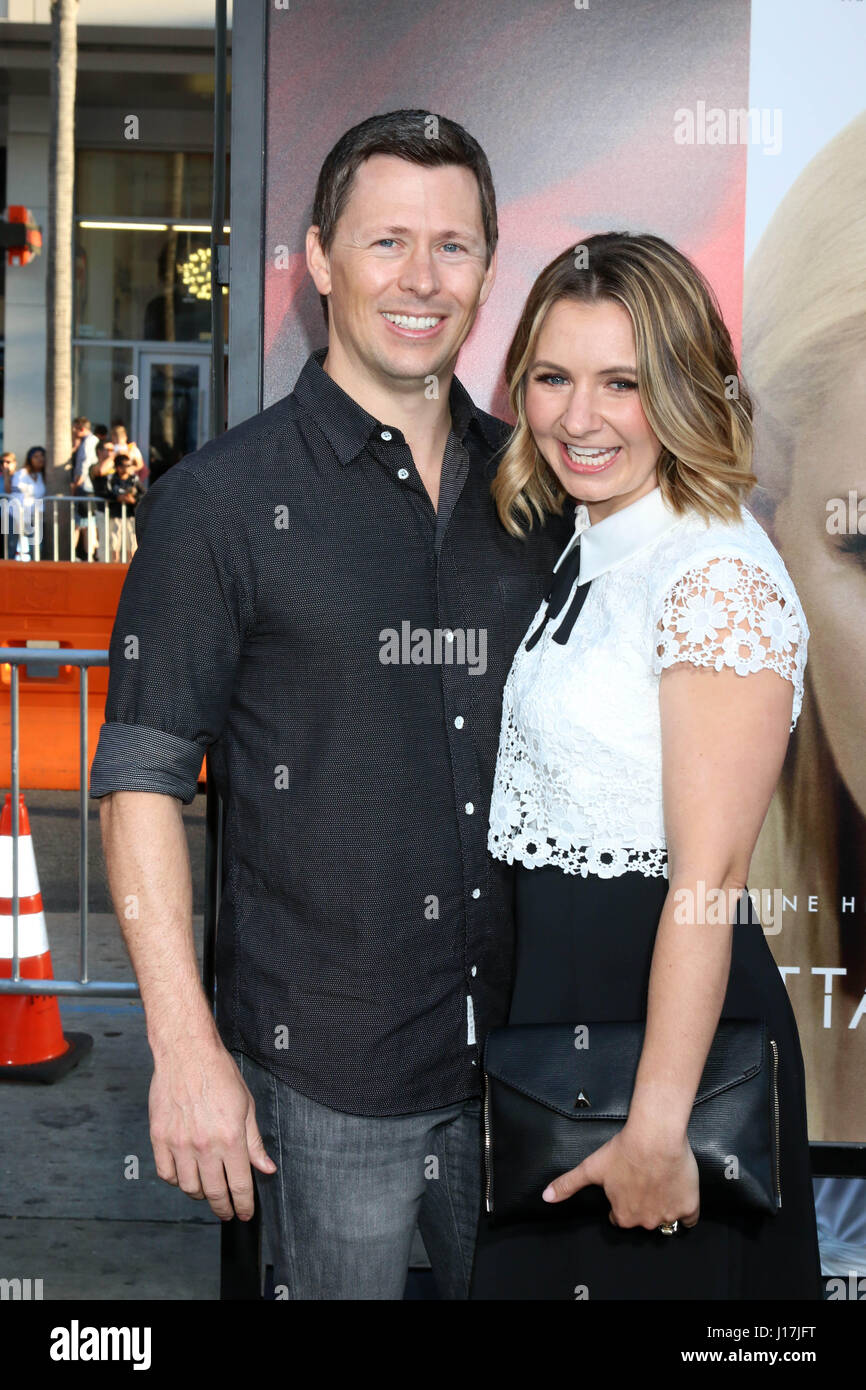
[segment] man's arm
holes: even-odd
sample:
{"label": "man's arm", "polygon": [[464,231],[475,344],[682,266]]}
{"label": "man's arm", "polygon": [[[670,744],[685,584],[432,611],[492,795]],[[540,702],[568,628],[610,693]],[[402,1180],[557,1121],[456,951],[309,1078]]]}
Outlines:
{"label": "man's arm", "polygon": [[191,877],[181,806],[194,800],[203,754],[221,735],[227,719],[244,632],[252,614],[241,552],[232,555],[232,536],[219,498],[206,493],[188,466],[178,466],[136,508],[138,546],[126,576],[111,639],[105,719],[91,769],[90,796],[100,798],[105,853],[115,905],[140,984],[155,1069],[150,1094],[151,1136],[159,1175],[196,1197],[206,1196],[219,1216],[231,1216],[230,1193],[240,1216],[252,1215],[251,1160],[263,1173],[274,1172],[255,1126],[252,1101],[232,1058],[220,1040],[199,980],[193,941]]}
{"label": "man's arm", "polygon": [[251,1218],[255,1205],[250,1163],[263,1173],[276,1172],[256,1125],[254,1101],[234,1061],[221,1040],[199,976],[193,936],[191,871],[180,800],[168,794],[119,790],[100,798],[100,817],[104,850],[113,901],[140,987],[154,1066],[149,1105],[150,1131],[158,1176],[197,1199],[206,1198],[219,1218]]}

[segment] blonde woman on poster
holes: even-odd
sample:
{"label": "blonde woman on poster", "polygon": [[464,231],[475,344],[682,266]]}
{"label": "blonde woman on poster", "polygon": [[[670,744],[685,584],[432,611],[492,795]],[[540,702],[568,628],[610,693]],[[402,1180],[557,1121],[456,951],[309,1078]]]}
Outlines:
{"label": "blonde woman on poster", "polygon": [[862,441],[866,406],[866,117],[863,113],[814,157],[781,203],[747,267],[744,297],[743,364],[756,400],[755,470],[760,484],[748,502],[777,545],[796,584],[812,631],[802,713],[752,862],[753,887],[783,894],[789,903],[769,938],[777,963],[788,968],[787,983],[797,1016],[806,1066],[809,1127],[812,1140],[863,1141],[866,1136],[866,732],[863,697],[866,686],[866,474]]}

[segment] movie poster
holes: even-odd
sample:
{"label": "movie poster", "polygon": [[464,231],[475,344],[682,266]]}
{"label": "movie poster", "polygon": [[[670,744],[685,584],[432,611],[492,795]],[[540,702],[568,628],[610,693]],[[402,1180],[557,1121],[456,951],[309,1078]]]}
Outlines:
{"label": "movie poster", "polygon": [[461,352],[456,373],[482,407],[510,420],[502,364],[528,290],[540,269],[560,251],[599,231],[654,232],[693,258],[715,290],[756,404],[756,490],[749,504],[782,554],[798,589],[811,629],[804,710],[752,865],[751,886],[798,1020],[807,1070],[810,1137],[816,1141],[866,1138],[866,1089],[862,1077],[866,1034],[866,744],[862,694],[866,684],[866,477],[861,440],[866,403],[866,123],[852,55],[861,51],[865,7],[828,0],[694,2],[690,0],[605,0],[605,4],[502,0],[495,5],[440,0],[427,4],[296,1],[268,11],[267,66],[263,404],[289,392],[309,353],[326,342],[320,303],[305,266],[304,243],[319,166],[343,131],[373,114],[407,106],[446,115],[466,126],[488,155],[497,193],[500,238],[498,279]]}

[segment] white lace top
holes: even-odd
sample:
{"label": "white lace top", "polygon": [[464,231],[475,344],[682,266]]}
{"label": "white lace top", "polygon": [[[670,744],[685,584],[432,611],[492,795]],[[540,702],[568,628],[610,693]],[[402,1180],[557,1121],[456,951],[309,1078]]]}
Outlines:
{"label": "white lace top", "polygon": [[[648,876],[668,876],[662,795],[661,732],[658,694],[661,669],[683,661],[720,670],[727,665],[743,676],[768,667],[794,684],[792,730],[800,713],[809,630],[795,588],[778,553],[757,521],[744,509],[739,522],[705,521],[695,512],[679,517],[667,507],[658,489],[592,526],[585,505],[576,508],[574,536],[557,562],[557,571],[580,535],[580,572],[557,619],[549,618],[537,643],[527,652],[526,641],[545,620],[546,602],[542,602],[514,658],[504,690],[499,749],[491,803],[488,848],[494,857],[532,867],[553,864],[568,873],[611,877],[636,869]],[[552,636],[568,613],[577,583],[592,582],[568,641],[555,642]]]}

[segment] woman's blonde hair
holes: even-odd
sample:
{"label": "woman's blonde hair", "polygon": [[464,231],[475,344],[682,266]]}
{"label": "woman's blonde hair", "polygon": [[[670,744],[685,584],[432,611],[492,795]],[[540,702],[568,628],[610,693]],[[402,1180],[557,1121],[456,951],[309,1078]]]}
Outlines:
{"label": "woman's blonde hair", "polygon": [[516,424],[490,488],[501,520],[508,532],[518,536],[532,527],[534,514],[542,525],[548,513],[561,514],[567,494],[535,444],[525,413],[526,382],[544,320],[554,304],[565,299],[582,303],[616,302],[627,310],[635,336],[637,385],[645,416],[663,448],[658,461],[658,480],[664,498],[679,514],[693,508],[703,516],[734,520],[740,516],[740,503],[757,481],[752,471],[752,401],[739,373],[731,341],[712,289],[694,265],[670,244],[655,235],[612,232],[589,237],[585,243],[562,252],[540,273],[532,287],[506,357],[505,374]]}

